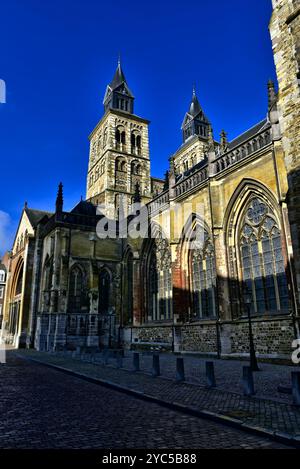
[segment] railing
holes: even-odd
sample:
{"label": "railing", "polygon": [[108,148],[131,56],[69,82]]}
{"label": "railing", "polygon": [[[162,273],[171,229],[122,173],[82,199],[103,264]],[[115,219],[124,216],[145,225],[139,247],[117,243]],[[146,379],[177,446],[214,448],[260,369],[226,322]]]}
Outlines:
{"label": "railing", "polygon": [[196,172],[192,174],[181,182],[176,185],[175,188],[175,196],[177,197],[186,192],[187,192],[200,184],[206,180],[207,180],[208,176],[208,167],[206,163],[206,166],[202,168]]}
{"label": "railing", "polygon": [[160,211],[167,207],[169,203],[169,192],[170,191],[166,190],[148,204],[149,214],[151,215],[156,212],[159,211]]}
{"label": "railing", "polygon": [[250,140],[230,151],[218,157],[214,163],[214,174],[217,174],[238,162],[246,158],[250,155],[263,148],[271,143],[271,129],[267,129],[267,130],[256,136]]}

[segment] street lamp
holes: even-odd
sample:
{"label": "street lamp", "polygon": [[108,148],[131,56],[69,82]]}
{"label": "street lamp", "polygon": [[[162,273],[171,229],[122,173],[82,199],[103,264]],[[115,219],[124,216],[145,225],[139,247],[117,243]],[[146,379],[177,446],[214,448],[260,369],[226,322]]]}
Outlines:
{"label": "street lamp", "polygon": [[251,316],[252,294],[248,287],[246,287],[244,293],[244,301],[246,305],[248,318],[249,332],[249,340],[250,362],[250,367],[252,371],[260,371],[259,367],[258,366],[256,355],[254,344],[252,326]]}

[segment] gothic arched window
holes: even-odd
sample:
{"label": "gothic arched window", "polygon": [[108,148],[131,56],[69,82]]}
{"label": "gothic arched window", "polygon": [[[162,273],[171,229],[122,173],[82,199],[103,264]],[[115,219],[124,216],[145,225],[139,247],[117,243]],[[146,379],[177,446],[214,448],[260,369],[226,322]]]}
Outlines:
{"label": "gothic arched window", "polygon": [[201,319],[215,317],[216,313],[216,283],[215,262],[213,246],[206,231],[204,233],[204,239],[203,246],[193,250],[191,254],[192,287],[193,307],[193,312],[194,318]]}
{"label": "gothic arched window", "polygon": [[15,296],[20,295],[22,293],[23,275],[23,263],[22,266],[19,272],[17,281],[15,291]]}
{"label": "gothic arched window", "polygon": [[149,287],[148,300],[148,320],[151,321],[168,320],[172,318],[172,305],[171,301],[172,297],[171,261],[170,247],[166,239],[160,238],[155,239],[149,255],[148,264],[148,282]]}
{"label": "gothic arched window", "polygon": [[84,284],[83,273],[81,269],[76,265],[71,271],[70,275],[69,284],[69,300],[68,305],[70,311],[79,312],[84,304]]}
{"label": "gothic arched window", "polygon": [[103,314],[107,314],[109,313],[110,301],[110,295],[111,281],[109,273],[106,269],[102,269],[100,273],[99,278],[99,313]]}
{"label": "gothic arched window", "polygon": [[257,197],[251,200],[247,207],[240,226],[240,237],[239,244],[242,275],[244,285],[252,294],[252,313],[257,314],[261,314],[267,312],[288,311],[289,307],[289,302],[288,289],[283,256],[280,230],[273,210],[261,199]]}
{"label": "gothic arched window", "polygon": [[126,303],[125,308],[126,312],[125,319],[125,323],[128,324],[132,324],[133,320],[133,255],[131,251],[127,256],[126,264],[125,269],[125,282],[126,280],[125,291]]}
{"label": "gothic arched window", "polygon": [[148,309],[148,320],[155,320],[158,315],[158,276],[157,267],[156,254],[154,249],[152,249],[150,256],[148,269],[149,275],[149,286]]}

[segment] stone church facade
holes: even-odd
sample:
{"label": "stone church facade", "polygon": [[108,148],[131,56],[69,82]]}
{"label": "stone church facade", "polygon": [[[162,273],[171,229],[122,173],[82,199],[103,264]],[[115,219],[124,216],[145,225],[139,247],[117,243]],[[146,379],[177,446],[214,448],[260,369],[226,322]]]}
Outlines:
{"label": "stone church facade", "polygon": [[[279,86],[278,94],[272,81],[268,83],[268,108],[264,119],[231,142],[223,131],[219,142],[215,140],[211,124],[193,90],[191,103],[182,123],[183,144],[169,160],[169,170],[164,181],[151,177],[148,132],[149,121],[134,114],[134,99],[119,62],[113,81],[107,86],[104,101],[104,115],[91,134],[86,200],[81,200],[73,210],[65,212],[63,208],[63,190],[60,184],[53,213],[30,209],[25,205],[10,256],[2,333],[2,339],[17,346],[35,347],[40,350],[117,347],[136,349],[156,348],[178,352],[194,352],[225,357],[248,355],[248,328],[246,294],[251,296],[251,315],[257,353],[266,358],[291,357],[293,340],[299,336],[299,299],[300,277],[299,237],[300,93],[300,35],[299,2],[292,0],[273,0],[273,12],[270,27]],[[133,208],[137,202],[147,209],[147,236],[123,236],[121,218],[134,223]],[[100,239],[97,227],[106,221],[110,219],[117,235]],[[195,233],[200,233],[200,240],[193,242]]]}

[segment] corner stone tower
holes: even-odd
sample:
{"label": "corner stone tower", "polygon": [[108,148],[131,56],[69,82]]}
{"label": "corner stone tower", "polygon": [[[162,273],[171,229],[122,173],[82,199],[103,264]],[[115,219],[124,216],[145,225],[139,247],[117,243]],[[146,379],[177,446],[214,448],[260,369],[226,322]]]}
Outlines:
{"label": "corner stone tower", "polygon": [[96,205],[103,204],[106,208],[106,216],[118,218],[118,210],[122,207],[124,213],[128,214],[129,207],[134,201],[135,192],[138,187],[142,203],[148,202],[151,198],[150,166],[148,129],[149,121],[134,115],[134,97],[128,85],[119,61],[113,80],[107,87],[103,103],[105,114],[89,137],[90,141],[90,151],[87,182],[87,193],[86,198]]}
{"label": "corner stone tower", "polygon": [[297,282],[298,298],[298,306],[300,302],[300,183],[300,0],[272,0],[273,8],[273,12],[270,24],[270,30],[279,88],[278,103],[279,118],[282,136],[282,140],[288,179],[289,190],[287,200],[289,218],[293,248],[294,259],[293,259]]}

